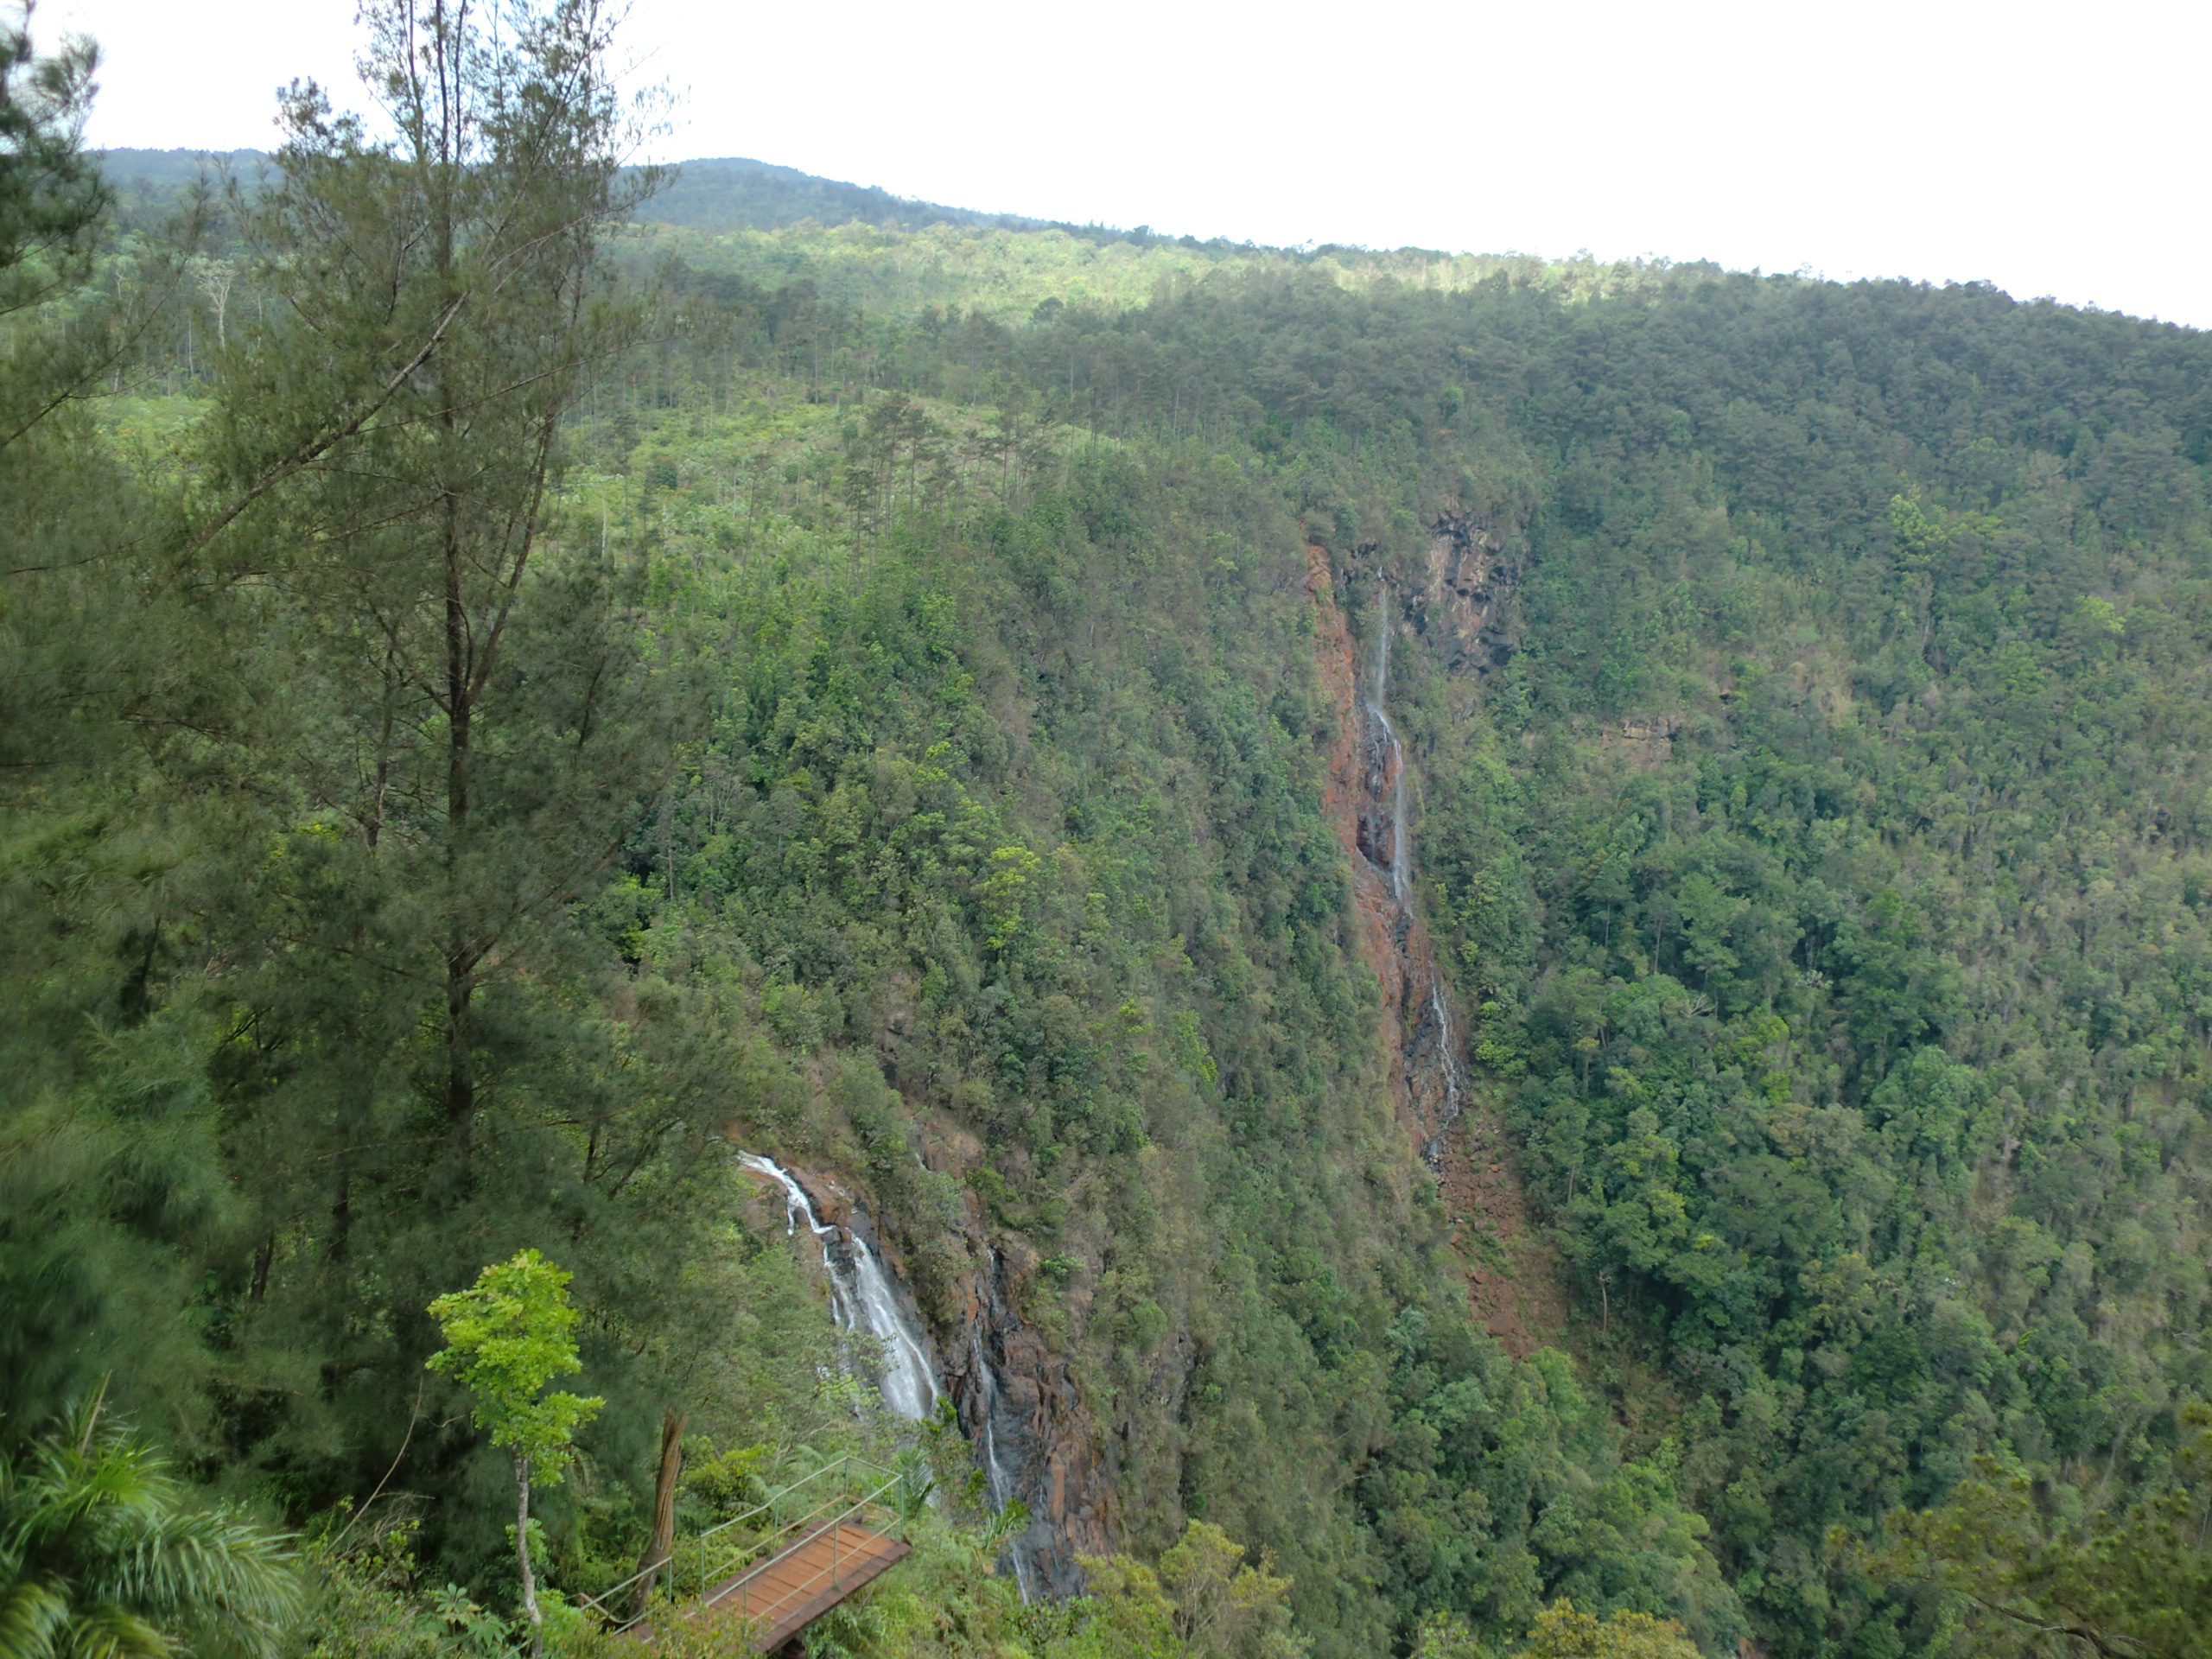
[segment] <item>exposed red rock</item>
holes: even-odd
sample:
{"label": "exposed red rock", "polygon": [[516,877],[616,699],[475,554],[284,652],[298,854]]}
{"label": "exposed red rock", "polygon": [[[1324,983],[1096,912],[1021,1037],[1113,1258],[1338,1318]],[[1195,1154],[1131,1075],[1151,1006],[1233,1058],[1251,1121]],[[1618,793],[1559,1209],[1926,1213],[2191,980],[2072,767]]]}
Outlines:
{"label": "exposed red rock", "polygon": [[[1405,758],[1361,701],[1358,654],[1335,592],[1335,574],[1323,549],[1308,547],[1307,590],[1314,604],[1316,666],[1338,712],[1338,733],[1323,785],[1325,806],[1351,865],[1358,921],[1357,948],[1381,984],[1387,1074],[1400,1119],[1436,1173],[1467,1270],[1471,1306],[1479,1320],[1517,1357],[1557,1338],[1566,1319],[1555,1263],[1533,1227],[1494,1102],[1466,1076],[1450,992],[1438,968],[1432,942],[1410,892],[1402,902],[1389,873],[1398,851],[1393,803]],[[1461,645],[1459,666],[1503,659],[1487,654],[1502,584],[1495,541],[1476,534],[1467,522],[1446,516],[1431,541],[1427,588],[1401,607],[1429,625],[1445,624]]]}
{"label": "exposed red rock", "polygon": [[1456,1026],[1425,924],[1414,906],[1399,900],[1388,872],[1398,853],[1393,801],[1404,758],[1361,705],[1357,656],[1342,609],[1337,602],[1329,561],[1323,550],[1309,547],[1307,588],[1315,603],[1317,652],[1322,681],[1338,708],[1338,732],[1324,782],[1324,804],[1348,855],[1360,925],[1359,950],[1382,986],[1389,1084],[1402,1121],[1427,1154],[1433,1154],[1459,1106],[1454,1071],[1462,1064],[1448,1046]]}
{"label": "exposed red rock", "polygon": [[1466,1265],[1470,1305],[1478,1320],[1517,1358],[1541,1346],[1560,1344],[1568,1316],[1556,1254],[1533,1226],[1510,1146],[1492,1102],[1480,1096],[1456,1121],[1447,1135],[1438,1179],[1448,1214],[1455,1224],[1454,1243]]}

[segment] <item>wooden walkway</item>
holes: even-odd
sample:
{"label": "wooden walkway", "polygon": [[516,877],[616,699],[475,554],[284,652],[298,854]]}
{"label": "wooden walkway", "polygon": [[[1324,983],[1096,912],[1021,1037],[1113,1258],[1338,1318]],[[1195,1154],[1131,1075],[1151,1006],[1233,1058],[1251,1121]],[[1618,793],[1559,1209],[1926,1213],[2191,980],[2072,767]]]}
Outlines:
{"label": "wooden walkway", "polygon": [[825,1524],[713,1589],[702,1601],[707,1613],[736,1613],[753,1620],[759,1630],[755,1648],[763,1654],[774,1651],[800,1630],[911,1553],[911,1545],[842,1519]]}

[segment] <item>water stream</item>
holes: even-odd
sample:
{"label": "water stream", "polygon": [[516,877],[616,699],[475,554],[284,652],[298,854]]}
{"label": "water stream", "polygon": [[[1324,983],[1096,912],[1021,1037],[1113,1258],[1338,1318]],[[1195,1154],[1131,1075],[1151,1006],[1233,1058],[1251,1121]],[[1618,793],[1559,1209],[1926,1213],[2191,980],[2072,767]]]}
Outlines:
{"label": "water stream", "polygon": [[1442,1063],[1446,1109],[1437,1135],[1423,1146],[1423,1154],[1432,1168],[1441,1166],[1445,1135],[1464,1107],[1467,1090],[1458,1052],[1458,1039],[1452,1028],[1448,1004],[1441,993],[1441,976],[1430,963],[1429,1004],[1439,1027],[1439,1051]]}
{"label": "water stream", "polygon": [[[1007,1465],[999,1443],[997,1420],[1006,1405],[995,1371],[984,1353],[980,1329],[974,1341],[972,1361],[981,1395],[977,1440],[995,1510],[1001,1511],[1020,1496],[1014,1471]],[[1024,1603],[1038,1599],[1038,1575],[1032,1541],[1027,1535],[1012,1540],[1007,1550]],[[996,1251],[990,1252],[990,1293],[995,1313],[1001,1310],[999,1281],[1001,1270]]]}
{"label": "water stream", "polygon": [[1387,710],[1390,636],[1387,588],[1378,593],[1376,641],[1373,658],[1372,686],[1362,699],[1363,708],[1380,731],[1390,758],[1393,785],[1390,856],[1388,872],[1393,897],[1402,907],[1407,904],[1411,878],[1407,830],[1407,769],[1403,746]]}
{"label": "water stream", "polygon": [[789,1232],[803,1220],[819,1243],[831,1289],[833,1318],[841,1329],[866,1335],[881,1345],[882,1373],[875,1381],[887,1405],[902,1418],[917,1421],[935,1412],[940,1394],[925,1332],[896,1292],[878,1253],[860,1230],[821,1223],[806,1191],[791,1173],[768,1158],[740,1152],[741,1164],[778,1182],[785,1197]]}
{"label": "water stream", "polygon": [[[1376,632],[1370,685],[1361,695],[1361,703],[1387,753],[1390,779],[1390,838],[1387,867],[1376,861],[1388,876],[1391,896],[1406,923],[1413,918],[1407,754],[1388,709],[1392,632],[1390,597],[1387,582],[1378,575]],[[1423,1155],[1433,1168],[1441,1164],[1445,1134],[1465,1104],[1466,1088],[1443,982],[1432,953],[1403,944],[1408,975],[1426,976],[1425,1009],[1435,1026],[1444,1102],[1436,1134],[1423,1144]],[[1412,1086],[1414,1032],[1406,1033],[1408,1086]],[[1402,926],[1398,938],[1408,941],[1409,931]]]}
{"label": "water stream", "polygon": [[[833,1317],[840,1329],[874,1338],[883,1358],[880,1374],[869,1376],[891,1410],[910,1421],[932,1414],[943,1395],[925,1334],[874,1246],[859,1227],[842,1227],[819,1220],[810,1194],[792,1174],[766,1157],[740,1152],[740,1164],[775,1181],[784,1192],[790,1235],[803,1222],[819,1245],[831,1290]],[[1001,1451],[1000,1419],[1005,1415],[1010,1433],[1019,1440],[1021,1426],[1008,1408],[998,1376],[985,1355],[980,1334],[973,1338],[972,1373],[981,1396],[975,1440],[995,1510],[1020,1497],[1015,1472]],[[1039,1592],[1033,1546],[1027,1535],[1012,1541],[1007,1549],[1024,1602],[1033,1600]],[[994,1313],[1004,1313],[998,1287],[999,1262],[993,1253],[990,1293]]]}

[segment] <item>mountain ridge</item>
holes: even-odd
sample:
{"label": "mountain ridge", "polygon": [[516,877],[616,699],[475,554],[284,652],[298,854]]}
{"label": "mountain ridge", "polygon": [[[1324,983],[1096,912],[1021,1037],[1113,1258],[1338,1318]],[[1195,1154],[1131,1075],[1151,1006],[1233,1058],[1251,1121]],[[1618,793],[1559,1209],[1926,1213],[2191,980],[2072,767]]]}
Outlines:
{"label": "mountain ridge", "polygon": [[[859,223],[906,232],[936,226],[1028,232],[1055,231],[1102,245],[1120,241],[1142,246],[1167,242],[1192,247],[1243,245],[1222,238],[1162,236],[1142,226],[1134,229],[964,207],[898,195],[878,186],[862,186],[749,157],[696,157],[666,164],[674,177],[633,216],[639,224],[666,225],[711,233],[778,230],[811,220],[826,227]],[[245,168],[272,159],[269,152],[250,149],[219,150],[118,147],[98,152],[111,183],[144,198],[158,198],[182,189],[212,167]]]}

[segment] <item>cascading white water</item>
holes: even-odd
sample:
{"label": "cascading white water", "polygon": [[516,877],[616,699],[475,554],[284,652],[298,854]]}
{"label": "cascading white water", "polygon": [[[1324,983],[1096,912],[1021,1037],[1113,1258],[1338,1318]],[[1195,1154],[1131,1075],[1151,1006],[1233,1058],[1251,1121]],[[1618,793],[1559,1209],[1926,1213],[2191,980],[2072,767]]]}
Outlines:
{"label": "cascading white water", "polygon": [[1439,1030],[1439,1052],[1442,1061],[1446,1101],[1444,1115],[1436,1136],[1423,1146],[1424,1157],[1433,1168],[1440,1168],[1444,1150],[1445,1135],[1465,1106],[1465,1085],[1459,1058],[1456,1037],[1452,1026],[1448,1006],[1442,995],[1440,977],[1433,971],[1429,987],[1429,1004]]}
{"label": "cascading white water", "polygon": [[[1005,1463],[999,1447],[995,1423],[1002,1397],[996,1376],[982,1352],[979,1338],[973,1352],[973,1367],[982,1396],[976,1417],[979,1426],[978,1440],[994,1508],[1001,1512],[1019,1496],[1014,1474]],[[1037,1573],[1026,1538],[1015,1538],[1007,1548],[1022,1600],[1027,1603],[1037,1599]],[[999,1266],[995,1251],[991,1254],[994,1295]]]}
{"label": "cascading white water", "polygon": [[[936,1410],[940,1391],[924,1335],[906,1311],[877,1253],[859,1231],[821,1222],[804,1188],[790,1173],[766,1157],[740,1152],[740,1164],[777,1182],[785,1195],[790,1234],[803,1220],[822,1249],[824,1269],[831,1286],[833,1317],[841,1329],[860,1331],[880,1343],[886,1365],[879,1389],[887,1406],[909,1421],[918,1421]],[[1000,1452],[996,1421],[1004,1399],[998,1379],[978,1344],[972,1353],[973,1372],[982,1395],[977,1440],[995,1508],[1001,1510],[1020,1496],[1014,1475]],[[1039,1594],[1038,1573],[1027,1539],[1016,1539],[1008,1549],[1023,1601],[1033,1601]],[[997,1257],[991,1255],[995,1306]]]}
{"label": "cascading white water", "polygon": [[[1389,754],[1392,774],[1391,842],[1388,873],[1392,897],[1402,911],[1411,905],[1410,850],[1408,821],[1408,766],[1404,747],[1387,710],[1391,632],[1387,585],[1378,575],[1377,618],[1371,687],[1362,697],[1363,707],[1381,734]],[[1466,1092],[1447,1004],[1442,992],[1441,976],[1429,962],[1427,1003],[1436,1025],[1445,1096],[1444,1116],[1436,1137],[1423,1147],[1424,1154],[1433,1166],[1442,1157],[1443,1132],[1459,1114]]]}
{"label": "cascading white water", "polygon": [[832,1314],[841,1329],[860,1332],[880,1343],[885,1367],[879,1385],[885,1403],[903,1418],[917,1421],[935,1411],[940,1393],[924,1336],[899,1301],[877,1253],[860,1231],[820,1222],[809,1196],[795,1178],[772,1160],[746,1152],[737,1154],[742,1166],[776,1180],[785,1196],[789,1229],[792,1233],[802,1218],[819,1243],[832,1292]]}
{"label": "cascading white water", "polygon": [[862,1327],[886,1344],[887,1372],[882,1389],[887,1403],[901,1415],[916,1421],[931,1414],[937,1408],[940,1392],[928,1359],[925,1340],[915,1328],[892,1291],[888,1276],[875,1252],[856,1231],[848,1235],[853,1250],[856,1294]]}
{"label": "cascading white water", "polygon": [[1381,732],[1390,757],[1393,782],[1391,848],[1389,874],[1393,898],[1402,906],[1408,901],[1410,881],[1409,852],[1407,831],[1407,770],[1403,747],[1386,709],[1390,639],[1387,597],[1378,596],[1377,625],[1371,690],[1363,697],[1363,705]]}
{"label": "cascading white water", "polygon": [[1440,978],[1432,977],[1430,987],[1430,1005],[1439,1025],[1441,1052],[1445,1068],[1448,1102],[1456,1113],[1464,1089],[1464,1081],[1458,1057],[1456,1038],[1452,1027],[1448,1006],[1442,996]]}

